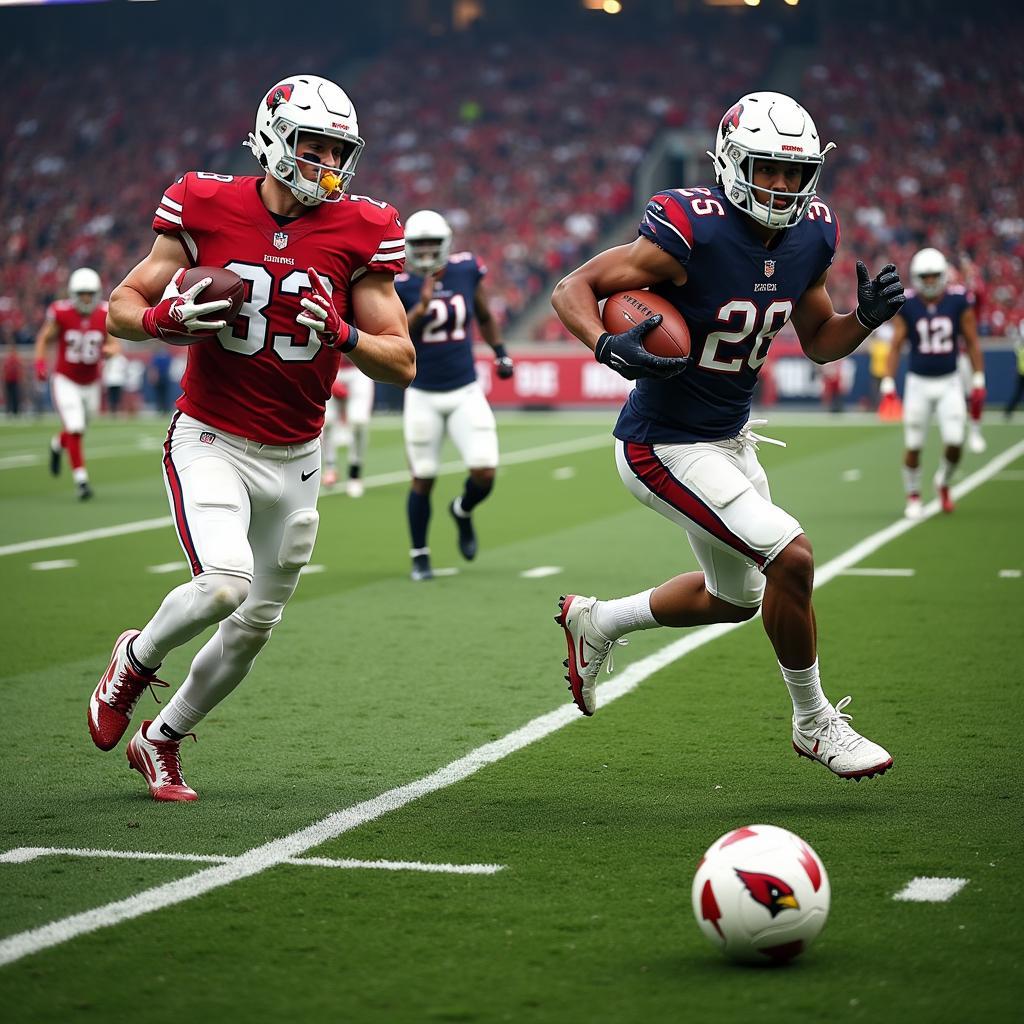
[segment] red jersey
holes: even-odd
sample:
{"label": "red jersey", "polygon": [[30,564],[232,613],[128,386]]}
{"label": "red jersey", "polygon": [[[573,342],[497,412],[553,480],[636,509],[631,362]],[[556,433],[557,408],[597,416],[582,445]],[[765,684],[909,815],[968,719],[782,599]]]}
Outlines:
{"label": "red jersey", "polygon": [[237,319],[213,338],[190,345],[178,409],[221,430],[267,444],[288,445],[312,440],[322,430],[325,404],[338,370],[340,353],[322,345],[314,332],[296,323],[301,297],[311,291],[307,270],[314,266],[331,291],[336,310],[351,323],[351,285],[367,272],[398,273],[404,265],[404,233],[397,211],[389,204],[365,197],[345,195],[339,203],[324,203],[282,226],[262,203],[258,190],[261,178],[189,172],[167,189],[152,221],[155,232],[177,236],[191,265],[227,267],[247,281],[247,298]]}
{"label": "red jersey", "polygon": [[102,360],[102,349],[107,337],[106,324],[107,302],[99,302],[89,314],[80,313],[71,300],[59,300],[51,303],[47,311],[47,323],[55,322],[58,326],[58,340],[57,355],[54,372],[82,385],[92,384],[99,379]]}

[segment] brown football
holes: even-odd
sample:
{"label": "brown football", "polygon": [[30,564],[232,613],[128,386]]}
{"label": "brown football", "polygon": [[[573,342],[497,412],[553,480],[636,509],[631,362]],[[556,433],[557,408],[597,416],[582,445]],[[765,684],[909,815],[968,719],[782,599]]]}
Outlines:
{"label": "brown football", "polygon": [[230,323],[238,316],[245,298],[245,281],[236,273],[225,268],[208,266],[199,266],[187,270],[179,287],[179,292],[184,292],[205,278],[213,279],[195,298],[198,303],[211,302],[226,299],[231,302],[231,306],[215,314],[211,315],[210,319],[223,319]]}
{"label": "brown football", "polygon": [[644,336],[643,343],[646,350],[654,355],[672,358],[689,356],[691,346],[689,329],[682,315],[669,301],[649,291],[639,289],[616,293],[606,300],[602,316],[604,327],[610,333],[621,333],[641,323],[652,315],[661,314],[663,321]]}

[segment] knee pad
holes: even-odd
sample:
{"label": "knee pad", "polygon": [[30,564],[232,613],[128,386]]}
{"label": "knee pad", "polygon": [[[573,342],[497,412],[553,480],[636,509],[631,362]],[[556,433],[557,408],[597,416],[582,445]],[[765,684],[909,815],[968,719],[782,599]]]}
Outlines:
{"label": "knee pad", "polygon": [[256,657],[269,640],[273,631],[271,627],[257,626],[241,618],[238,614],[234,614],[222,623],[224,649],[227,656],[236,656],[238,660],[251,661]]}
{"label": "knee pad", "polygon": [[250,581],[242,577],[218,573],[202,573],[191,580],[195,603],[205,610],[204,618],[215,621],[225,618],[241,606],[248,596],[250,588]]}
{"label": "knee pad", "polygon": [[291,514],[285,521],[278,556],[278,565],[282,570],[296,571],[307,565],[310,561],[318,529],[319,515],[315,509],[301,509]]}

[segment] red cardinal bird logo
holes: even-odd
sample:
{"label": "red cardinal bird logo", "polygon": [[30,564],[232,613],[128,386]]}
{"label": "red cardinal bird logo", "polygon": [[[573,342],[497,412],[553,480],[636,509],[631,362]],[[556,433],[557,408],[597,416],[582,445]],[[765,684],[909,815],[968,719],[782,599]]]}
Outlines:
{"label": "red cardinal bird logo", "polygon": [[266,98],[266,104],[272,112],[282,103],[290,100],[295,87],[289,83],[285,83],[276,86],[269,92]]}
{"label": "red cardinal bird logo", "polygon": [[764,906],[774,919],[783,909],[800,909],[791,887],[779,878],[767,874],[736,869],[736,873],[755,901]]}
{"label": "red cardinal bird logo", "polygon": [[734,130],[740,128],[740,118],[744,109],[742,103],[737,103],[725,114],[721,122],[720,129],[722,137],[724,137]]}

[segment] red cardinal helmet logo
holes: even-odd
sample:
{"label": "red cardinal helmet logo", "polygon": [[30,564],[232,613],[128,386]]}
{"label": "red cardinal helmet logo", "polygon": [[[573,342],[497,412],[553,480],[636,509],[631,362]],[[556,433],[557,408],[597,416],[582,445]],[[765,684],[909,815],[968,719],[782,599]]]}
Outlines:
{"label": "red cardinal helmet logo", "polygon": [[774,919],[783,909],[800,909],[791,887],[779,878],[767,874],[736,869],[736,873],[747,889],[754,900],[766,908]]}
{"label": "red cardinal helmet logo", "polygon": [[740,118],[744,109],[742,103],[737,103],[726,112],[721,122],[720,129],[722,136],[724,137],[740,126]]}
{"label": "red cardinal helmet logo", "polygon": [[265,100],[266,104],[271,111],[274,111],[281,103],[289,101],[294,90],[294,86],[289,83],[284,83],[276,86],[269,92]]}

